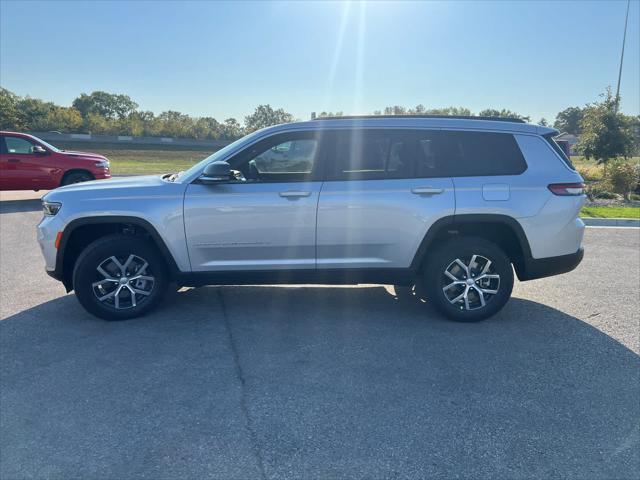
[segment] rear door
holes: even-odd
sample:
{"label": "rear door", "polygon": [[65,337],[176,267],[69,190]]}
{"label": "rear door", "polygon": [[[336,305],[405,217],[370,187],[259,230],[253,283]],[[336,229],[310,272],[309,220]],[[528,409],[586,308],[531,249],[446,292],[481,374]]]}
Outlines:
{"label": "rear door", "polygon": [[440,176],[435,164],[430,167],[431,156],[428,132],[423,132],[426,137],[421,139],[416,131],[373,129],[352,129],[333,133],[327,140],[327,166],[318,209],[317,258],[318,269],[367,268],[408,268],[421,242],[431,225],[441,217],[454,214],[455,206],[452,178]]}
{"label": "rear door", "polygon": [[[437,154],[443,161],[443,168],[453,179],[456,192],[456,214],[500,214],[516,218],[536,215],[550,194],[546,187],[548,182],[535,185],[531,173],[536,170],[528,166],[513,134],[506,132],[455,130],[444,130],[439,133],[435,143]],[[526,136],[535,139],[539,137]]]}

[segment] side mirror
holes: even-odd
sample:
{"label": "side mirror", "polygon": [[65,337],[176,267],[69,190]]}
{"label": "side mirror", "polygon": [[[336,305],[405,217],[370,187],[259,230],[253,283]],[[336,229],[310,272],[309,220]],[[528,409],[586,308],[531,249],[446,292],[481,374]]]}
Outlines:
{"label": "side mirror", "polygon": [[200,183],[210,184],[230,181],[231,177],[231,168],[228,162],[224,161],[220,161],[214,162],[206,166],[202,174],[199,178]]}
{"label": "side mirror", "polygon": [[47,154],[47,150],[41,146],[40,145],[36,145],[32,147],[32,153],[38,155],[45,155]]}

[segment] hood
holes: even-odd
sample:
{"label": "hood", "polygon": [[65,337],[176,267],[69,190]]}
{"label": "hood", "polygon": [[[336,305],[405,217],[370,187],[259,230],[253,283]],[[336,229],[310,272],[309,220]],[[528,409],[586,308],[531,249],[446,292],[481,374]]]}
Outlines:
{"label": "hood", "polygon": [[105,180],[97,180],[73,184],[66,186],[60,187],[46,194],[43,198],[49,201],[55,201],[55,198],[78,192],[95,192],[106,193],[107,189],[115,194],[119,191],[129,189],[136,190],[151,187],[158,187],[166,184],[161,175],[150,175],[148,176],[142,176],[122,177]]}
{"label": "hood", "polygon": [[71,151],[65,151],[67,150],[59,152],[63,155],[71,157],[86,158],[92,160],[106,160],[106,157],[102,155],[94,153],[85,152]]}

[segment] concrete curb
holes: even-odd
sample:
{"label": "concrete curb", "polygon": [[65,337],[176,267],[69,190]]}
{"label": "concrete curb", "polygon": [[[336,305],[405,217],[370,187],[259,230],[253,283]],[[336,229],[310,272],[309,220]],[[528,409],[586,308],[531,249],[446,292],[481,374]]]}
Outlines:
{"label": "concrete curb", "polygon": [[582,219],[586,226],[597,226],[620,227],[640,227],[640,219],[633,219],[611,218],[582,218]]}

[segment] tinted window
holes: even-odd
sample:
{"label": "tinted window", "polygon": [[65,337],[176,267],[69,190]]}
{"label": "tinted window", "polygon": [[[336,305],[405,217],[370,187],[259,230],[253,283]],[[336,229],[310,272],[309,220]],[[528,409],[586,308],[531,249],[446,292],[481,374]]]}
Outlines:
{"label": "tinted window", "polygon": [[34,145],[33,143],[23,138],[18,137],[6,136],[5,141],[7,153],[12,154],[32,154]]}
{"label": "tinted window", "polygon": [[453,131],[432,131],[418,134],[418,141],[416,173],[417,177],[493,176],[498,175],[516,175],[526,171],[526,163],[513,135],[504,133]]}
{"label": "tinted window", "polygon": [[327,180],[410,178],[413,174],[413,160],[412,145],[414,141],[410,136],[387,131],[365,130],[352,130],[352,131],[336,133],[333,139],[333,144],[329,151],[329,163],[327,173]]}

